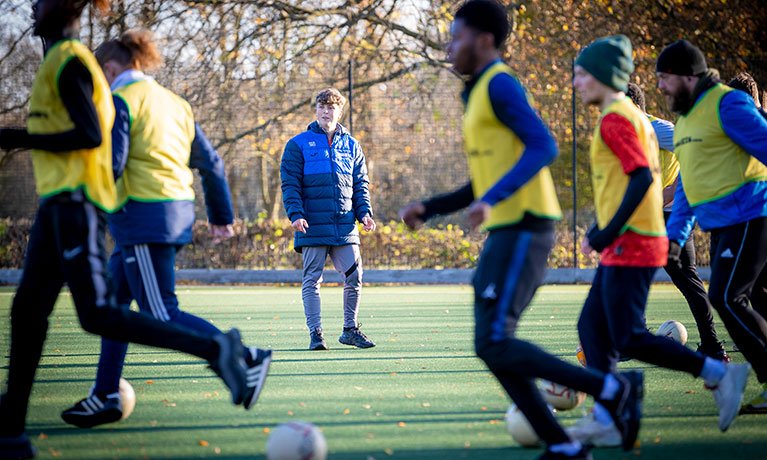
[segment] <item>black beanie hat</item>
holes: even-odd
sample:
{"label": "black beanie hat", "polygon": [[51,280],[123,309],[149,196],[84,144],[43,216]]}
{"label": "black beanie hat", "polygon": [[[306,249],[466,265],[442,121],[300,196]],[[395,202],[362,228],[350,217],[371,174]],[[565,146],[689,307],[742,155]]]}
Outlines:
{"label": "black beanie hat", "polygon": [[687,76],[697,76],[707,71],[708,69],[704,55],[699,49],[686,40],[680,40],[664,48],[658,58],[656,64],[656,72]]}

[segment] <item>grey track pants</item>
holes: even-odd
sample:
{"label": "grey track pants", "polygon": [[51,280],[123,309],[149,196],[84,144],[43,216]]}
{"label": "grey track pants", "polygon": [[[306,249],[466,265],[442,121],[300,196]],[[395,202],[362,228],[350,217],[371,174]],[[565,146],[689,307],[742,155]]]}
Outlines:
{"label": "grey track pants", "polygon": [[321,326],[321,301],[319,292],[325,263],[329,254],[335,269],[344,276],[343,304],[344,312],[344,327],[356,327],[359,307],[362,282],[362,269],[359,245],[350,244],[341,246],[319,246],[302,248],[303,264],[302,298],[308,327],[312,331],[316,328]]}

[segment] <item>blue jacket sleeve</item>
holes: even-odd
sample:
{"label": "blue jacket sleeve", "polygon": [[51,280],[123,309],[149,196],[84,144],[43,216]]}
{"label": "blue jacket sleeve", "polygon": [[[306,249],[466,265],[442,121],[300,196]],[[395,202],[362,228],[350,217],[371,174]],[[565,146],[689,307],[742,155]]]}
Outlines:
{"label": "blue jacket sleeve", "polygon": [[303,155],[298,145],[291,139],[286,145],[281,161],[280,170],[283,197],[283,201],[287,215],[292,223],[298,219],[306,218],[303,199],[303,176],[304,162]]}
{"label": "blue jacket sleeve", "polygon": [[130,144],[130,130],[131,122],[129,109],[125,101],[119,96],[113,94],[113,101],[115,109],[115,119],[111,133],[112,139],[112,167],[115,181],[122,175],[127,161]]}
{"label": "blue jacket sleeve", "polygon": [[680,175],[673,202],[672,212],[666,224],[666,228],[669,241],[675,241],[682,247],[687,240],[693,228],[695,221],[695,217],[687,199],[683,187],[682,180]]}
{"label": "blue jacket sleeve", "polygon": [[353,173],[353,188],[352,203],[357,220],[361,222],[363,218],[367,216],[372,217],[372,210],[369,191],[369,182],[364,154],[358,143],[355,143],[355,157]]}
{"label": "blue jacket sleeve", "polygon": [[655,132],[659,144],[659,148],[665,150],[672,152],[674,151],[673,137],[674,135],[674,124],[666,120],[656,119],[651,121],[651,124]]}
{"label": "blue jacket sleeve", "polygon": [[558,153],[556,142],[540,117],[529,104],[523,87],[515,78],[507,74],[502,73],[494,76],[489,85],[489,92],[492,108],[497,118],[518,136],[525,145],[525,149],[516,164],[492,187],[485,194],[480,200],[493,205],[509,197],[530,180],[544,167],[553,162]]}
{"label": "blue jacket sleeve", "polygon": [[750,155],[767,165],[767,120],[761,114],[750,95],[742,91],[736,90],[728,93],[721,100],[719,110],[722,127],[728,137]]}
{"label": "blue jacket sleeve", "polygon": [[198,170],[201,176],[209,222],[214,225],[227,225],[233,223],[233,207],[230,192],[226,178],[224,163],[222,159],[211,144],[197,123],[195,123],[195,136],[191,146],[190,167]]}

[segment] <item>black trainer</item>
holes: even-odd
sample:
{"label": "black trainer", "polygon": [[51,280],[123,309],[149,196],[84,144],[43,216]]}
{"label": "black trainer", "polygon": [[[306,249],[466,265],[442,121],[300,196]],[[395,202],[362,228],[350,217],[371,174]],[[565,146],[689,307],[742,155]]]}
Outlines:
{"label": "black trainer", "polygon": [[120,401],[119,393],[108,395],[103,395],[92,394],[81,400],[73,406],[63,411],[61,414],[62,419],[67,423],[82,428],[89,428],[100,425],[119,421],[122,416],[122,409]]}
{"label": "black trainer", "polygon": [[710,345],[708,344],[699,344],[696,351],[704,355],[712,358],[718,360],[722,361],[726,363],[730,361],[729,357],[726,353],[722,344],[722,342],[718,342]]}
{"label": "black trainer", "polygon": [[318,327],[311,331],[310,332],[310,341],[309,350],[330,350],[326,343],[324,339],[323,330]]}
{"label": "black trainer", "polygon": [[247,388],[243,404],[246,410],[252,408],[255,404],[260,394],[270,367],[272,352],[271,350],[265,350],[252,346],[246,349],[245,361],[246,365]]}
{"label": "black trainer", "polygon": [[232,329],[228,332],[213,336],[213,340],[217,342],[219,346],[219,353],[216,359],[210,362],[209,366],[224,382],[229,389],[231,393],[233,403],[237,405],[243,404],[247,392],[246,373],[246,367],[244,359],[245,352],[241,340],[238,329]]}
{"label": "black trainer", "polygon": [[580,451],[573,455],[567,455],[563,453],[552,452],[547,448],[543,455],[537,458],[540,460],[594,460],[591,454],[586,446],[582,446]]}
{"label": "black trainer", "polygon": [[361,332],[359,326],[348,328],[344,327],[342,335],[338,338],[341,344],[350,345],[360,348],[370,348],[375,346],[375,343],[368,339],[365,334]]}
{"label": "black trainer", "polygon": [[5,460],[25,460],[34,458],[37,454],[37,451],[31,443],[27,435],[22,433],[21,435],[14,437],[0,437],[0,459]]}
{"label": "black trainer", "polygon": [[643,393],[643,374],[639,371],[629,371],[612,375],[622,384],[615,399],[608,401],[598,400],[602,405],[610,411],[616,426],[621,434],[623,449],[627,451],[633,448],[637,439],[641,421]]}

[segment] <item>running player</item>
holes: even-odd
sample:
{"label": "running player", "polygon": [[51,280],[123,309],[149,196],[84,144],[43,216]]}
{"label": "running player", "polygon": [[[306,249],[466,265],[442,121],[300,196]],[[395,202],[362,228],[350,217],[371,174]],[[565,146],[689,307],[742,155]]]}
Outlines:
{"label": "running player", "polygon": [[625,449],[633,447],[639,428],[642,392],[642,374],[636,371],[620,374],[587,369],[563,362],[536,346],[515,336],[519,319],[543,280],[548,255],[554,241],[554,223],[561,215],[548,165],[558,156],[556,143],[543,121],[530,105],[525,91],[508,66],[501,61],[501,48],[509,32],[508,16],[502,6],[491,0],[472,0],[462,5],[455,16],[447,55],[455,71],[470,77],[462,94],[465,104],[463,129],[472,181],[452,193],[408,206],[399,211],[403,221],[413,229],[433,215],[448,213],[468,206],[468,223],[473,229],[483,223],[489,232],[474,279],[475,305],[475,343],[477,354],[486,364],[547,446],[541,459],[592,459],[587,447],[569,437],[548,408],[535,383],[536,376],[591,394],[609,408],[622,433]]}
{"label": "running player", "polygon": [[[631,43],[627,37],[619,35],[598,39],[583,50],[575,62],[574,84],[585,104],[599,107],[602,115],[594,131],[590,152],[597,222],[587,233],[582,245],[582,253],[601,252],[601,260],[578,322],[579,335],[588,366],[607,373],[615,370],[619,354],[650,363],[703,377],[711,386],[719,385],[713,393],[720,410],[719,427],[722,431],[727,429],[737,414],[750,368],[749,364],[727,364],[693,351],[664,337],[656,336],[645,329],[643,317],[650,285],[656,269],[666,264],[668,245],[662,211],[662,198],[658,154],[658,143],[649,120],[625,95],[629,75],[634,71]],[[571,437],[600,446],[618,445],[618,432],[604,407],[597,401],[593,411],[568,430]]]}
{"label": "running player", "polygon": [[658,87],[665,96],[670,109],[680,115],[675,126],[674,141],[675,152],[680,164],[680,182],[676,191],[672,214],[667,225],[670,243],[669,263],[676,262],[695,219],[703,230],[711,232],[711,276],[709,288],[709,298],[735,343],[754,369],[763,391],[743,408],[747,412],[767,412],[767,320],[751,306],[767,306],[767,120],[760,114],[753,99],[746,93],[721,84],[716,71],[708,68],[704,54],[687,40],[681,40],[666,47],[659,56],[656,66]]}
{"label": "running player", "polygon": [[[117,305],[128,307],[135,298],[141,310],[161,321],[171,321],[209,336],[221,334],[220,330],[208,321],[180,310],[175,292],[175,256],[190,240],[195,217],[192,167],[200,170],[209,215],[211,235],[216,239],[232,237],[233,212],[223,162],[193,119],[190,105],[142,72],[162,62],[151,32],[134,30],[124,33],[119,39],[106,42],[97,49],[95,55],[111,87],[116,112],[112,135],[112,156],[119,211],[109,215],[108,222],[117,245],[108,264],[116,288]],[[119,381],[128,344],[104,338],[96,381],[90,395],[62,413],[62,418],[68,423],[85,428],[120,420],[122,416],[119,394]],[[249,347],[244,357],[248,365],[248,385],[252,388],[243,404],[248,409],[252,407],[259,395],[270,364],[271,351]]]}
{"label": "running player", "polygon": [[[674,284],[684,296],[695,319],[701,342],[696,350],[703,354],[727,362],[729,358],[717,336],[712,309],[704,284],[697,271],[695,263],[696,259],[695,254],[694,237],[692,232],[684,245],[680,258],[681,268],[674,264],[667,264],[664,268]],[[649,119],[658,141],[659,147],[661,178],[663,201],[664,221],[668,221],[672,208],[674,192],[678,182],[679,164],[673,152],[673,140],[674,124],[668,121],[647,114],[645,95],[642,89],[636,84],[629,81],[627,95],[632,101]]]}
{"label": "running player", "polygon": [[[63,284],[68,283],[82,328],[87,331],[118,340],[183,351],[205,359],[230,389],[234,404],[242,404],[247,391],[244,351],[237,329],[211,337],[171,324],[165,324],[146,315],[115,307],[106,268],[105,237],[105,211],[112,211],[117,205],[111,166],[111,128],[115,115],[109,87],[93,54],[76,39],[80,16],[88,0],[40,0],[33,5],[34,33],[43,39],[45,55],[32,87],[27,129],[0,129],[0,149],[31,148],[37,188],[41,201],[29,239],[22,278],[12,304],[10,364],[6,391],[0,400],[0,459],[32,458],[36,453],[24,430],[29,398],[47,330],[49,316]],[[101,12],[108,9],[109,1],[93,0]]]}

